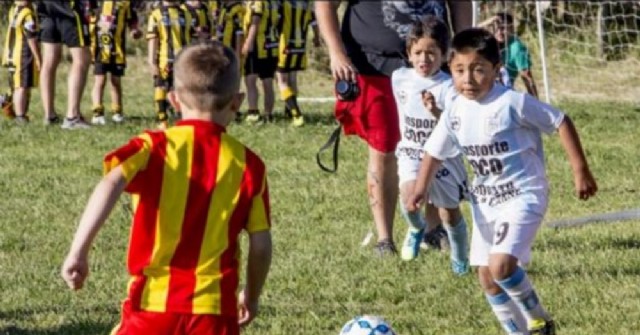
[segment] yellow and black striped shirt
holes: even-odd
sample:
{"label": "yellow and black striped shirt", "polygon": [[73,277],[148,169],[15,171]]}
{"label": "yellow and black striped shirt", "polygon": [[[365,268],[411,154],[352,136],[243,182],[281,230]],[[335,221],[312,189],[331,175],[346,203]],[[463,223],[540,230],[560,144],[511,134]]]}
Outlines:
{"label": "yellow and black striped shirt", "polygon": [[241,1],[229,1],[222,4],[217,23],[217,40],[229,47],[235,50],[238,43],[242,43],[241,37],[244,33],[243,28],[243,21],[245,13],[245,8]]}
{"label": "yellow and black striped shirt", "polygon": [[313,9],[313,5],[310,1],[304,0],[283,0],[281,9],[282,17],[280,23],[280,51],[290,53],[304,53],[306,49],[306,42],[309,26],[315,23],[315,17]]}
{"label": "yellow and black striped shirt", "polygon": [[195,34],[195,29],[196,21],[188,11],[176,5],[171,6],[161,6],[153,10],[150,15],[148,21],[146,37],[148,39],[158,38],[159,44],[158,54],[156,57],[158,66],[161,68],[173,63],[178,52],[185,46],[189,45]]}
{"label": "yellow and black striped shirt", "polygon": [[23,5],[19,6],[13,5],[10,9],[8,15],[8,21],[9,25],[2,54],[2,67],[21,68],[26,64],[33,64],[34,55],[29,47],[27,40],[37,38],[39,30],[39,26],[37,18],[34,8],[30,5]]}
{"label": "yellow and black striped shirt", "polygon": [[183,9],[187,10],[196,21],[196,33],[202,34],[204,37],[206,34],[206,39],[210,39],[215,33],[215,28],[211,21],[210,16],[209,9],[203,1],[199,1],[197,5],[193,5],[187,2],[185,2],[182,6]]}
{"label": "yellow and black striped shirt", "polygon": [[257,54],[258,58],[278,57],[279,35],[278,29],[280,17],[279,10],[280,5],[278,0],[269,0],[263,1],[258,0],[254,1],[247,1],[247,8],[244,20],[244,26],[245,34],[249,34],[248,33],[253,17],[260,17],[260,22],[254,46],[254,50]]}
{"label": "yellow and black striped shirt", "polygon": [[105,0],[100,3],[97,14],[92,19],[90,27],[92,52],[95,62],[106,64],[126,64],[126,27],[137,27],[138,19],[136,12],[131,8],[131,4],[129,0]]}
{"label": "yellow and black striped shirt", "polygon": [[220,14],[221,8],[221,1],[219,0],[211,0],[207,2],[209,3],[208,4],[210,15],[210,16],[213,22],[218,22],[218,18]]}

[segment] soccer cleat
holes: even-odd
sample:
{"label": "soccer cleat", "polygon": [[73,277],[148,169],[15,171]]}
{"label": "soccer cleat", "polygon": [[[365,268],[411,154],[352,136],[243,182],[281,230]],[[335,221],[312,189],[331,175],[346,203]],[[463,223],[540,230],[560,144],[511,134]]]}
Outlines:
{"label": "soccer cleat", "polygon": [[166,121],[159,121],[156,127],[159,130],[165,130],[169,128],[168,121],[164,120]]}
{"label": "soccer cleat", "polygon": [[114,113],[112,116],[112,121],[116,123],[120,123],[124,122],[125,118],[123,114],[124,113]]}
{"label": "soccer cleat", "polygon": [[90,128],[90,125],[84,121],[84,120],[81,116],[77,116],[75,117],[70,119],[65,117],[61,126],[62,129],[70,130],[75,129],[86,129]]}
{"label": "soccer cleat", "polygon": [[424,238],[420,246],[421,249],[428,250],[430,249],[437,250],[444,252],[448,251],[450,248],[447,231],[441,226],[438,227],[424,234]]}
{"label": "soccer cleat", "polygon": [[237,111],[234,119],[236,123],[241,123],[243,119],[243,116],[241,112],[239,111]]}
{"label": "soccer cleat", "polygon": [[15,117],[14,119],[15,123],[22,125],[29,123],[30,120],[28,116],[26,115],[20,115]]}
{"label": "soccer cleat", "polygon": [[383,239],[385,240],[378,241],[376,245],[375,244],[374,249],[378,256],[382,257],[387,256],[394,256],[397,254],[397,250],[395,245],[394,242],[388,239]]}
{"label": "soccer cleat", "polygon": [[266,123],[273,123],[275,122],[275,118],[273,114],[266,114],[263,118],[263,122]]}
{"label": "soccer cleat", "polygon": [[304,117],[303,115],[299,115],[297,116],[293,116],[293,118],[292,125],[295,127],[302,127],[305,123]]}
{"label": "soccer cleat", "polygon": [[528,328],[530,335],[556,335],[554,320],[535,319],[529,323]]}
{"label": "soccer cleat", "polygon": [[401,252],[401,259],[408,261],[415,259],[418,255],[420,247],[420,244],[423,239],[425,229],[420,229],[408,228],[405,238],[402,245]]}
{"label": "soccer cleat", "polygon": [[261,119],[261,117],[259,113],[252,112],[247,114],[246,119],[245,117],[246,122],[254,124],[259,122]]}
{"label": "soccer cleat", "polygon": [[106,124],[106,120],[104,116],[105,115],[94,115],[92,118],[91,123],[94,125],[104,125]]}
{"label": "soccer cleat", "polygon": [[462,276],[468,273],[469,271],[469,263],[468,261],[458,262],[460,261],[451,260],[451,267],[454,274],[458,276]]}
{"label": "soccer cleat", "polygon": [[48,126],[60,123],[60,117],[56,114],[52,115],[54,116],[48,118],[44,120],[44,124]]}

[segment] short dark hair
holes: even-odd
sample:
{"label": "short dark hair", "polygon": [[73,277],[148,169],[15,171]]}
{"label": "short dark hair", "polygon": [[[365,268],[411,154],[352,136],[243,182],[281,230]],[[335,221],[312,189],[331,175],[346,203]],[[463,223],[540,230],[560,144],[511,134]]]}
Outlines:
{"label": "short dark hair", "polygon": [[449,56],[449,60],[450,62],[456,53],[462,53],[470,51],[474,51],[490,62],[491,64],[496,65],[501,62],[499,45],[494,36],[487,30],[480,28],[470,28],[460,32],[454,36],[451,46],[451,52]]}
{"label": "short dark hair", "polygon": [[408,52],[412,45],[416,43],[419,39],[427,37],[435,40],[443,55],[446,55],[449,47],[449,33],[447,25],[443,21],[432,15],[428,15],[419,21],[414,21],[406,38],[406,47]]}
{"label": "short dark hair", "polygon": [[513,16],[510,13],[503,11],[499,12],[498,12],[494,15],[497,17],[501,20],[503,24],[513,24],[514,20]]}

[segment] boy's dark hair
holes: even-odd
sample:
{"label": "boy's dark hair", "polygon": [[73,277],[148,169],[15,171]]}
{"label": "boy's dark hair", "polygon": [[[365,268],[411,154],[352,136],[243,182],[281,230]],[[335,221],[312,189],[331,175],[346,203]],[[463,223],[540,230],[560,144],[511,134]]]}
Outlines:
{"label": "boy's dark hair", "polygon": [[513,24],[514,20],[513,16],[510,13],[502,11],[496,13],[495,16],[499,18],[503,24]]}
{"label": "boy's dark hair", "polygon": [[428,15],[419,21],[414,21],[406,38],[406,47],[408,52],[412,45],[416,43],[419,39],[427,37],[435,40],[443,55],[446,55],[449,47],[449,33],[447,25],[443,21],[432,15]]}
{"label": "boy's dark hair", "polygon": [[180,95],[183,103],[191,108],[207,111],[217,111],[225,107],[239,91],[240,81],[240,67],[234,51],[219,42],[207,41],[190,45],[182,49],[177,56],[174,68],[174,81],[176,93]]}
{"label": "boy's dark hair", "polygon": [[476,52],[495,66],[501,62],[499,45],[494,36],[487,30],[479,28],[470,28],[460,32],[454,36],[451,46],[451,51],[449,57],[449,61],[451,61],[456,53],[463,53],[471,51]]}

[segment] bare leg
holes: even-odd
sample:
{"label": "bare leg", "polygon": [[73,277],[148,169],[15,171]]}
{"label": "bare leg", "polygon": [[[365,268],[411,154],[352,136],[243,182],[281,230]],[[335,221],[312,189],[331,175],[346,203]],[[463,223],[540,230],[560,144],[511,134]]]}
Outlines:
{"label": "bare leg", "polygon": [[14,89],[13,97],[13,101],[14,111],[17,116],[25,116],[27,112],[29,95],[29,89],[20,87]]}
{"label": "bare leg", "polygon": [[378,235],[378,242],[386,239],[393,240],[393,222],[398,195],[397,166],[395,152],[383,153],[369,146],[369,159],[367,179],[369,199],[370,205]]}
{"label": "bare leg", "polygon": [[68,99],[67,118],[70,119],[80,116],[80,103],[85,86],[88,69],[90,61],[90,51],[88,47],[75,47],[69,49],[72,57],[72,63],[69,74],[68,81]]}
{"label": "bare leg", "polygon": [[110,82],[111,84],[110,89],[111,97],[112,111],[114,111],[115,113],[114,107],[117,106],[121,111],[123,105],[122,100],[122,92],[121,77],[119,76],[114,76],[112,73],[110,76]]}
{"label": "bare leg", "polygon": [[57,68],[61,59],[62,45],[58,44],[43,42],[42,45],[42,53],[43,55],[42,66],[40,74],[40,85],[41,97],[44,110],[44,115],[45,119],[50,119],[55,116],[54,95]]}
{"label": "bare leg", "polygon": [[95,75],[94,80],[94,84],[92,92],[92,104],[93,104],[92,108],[94,108],[98,106],[102,106],[103,102],[103,93],[105,85],[105,75]]}
{"label": "bare leg", "polygon": [[245,77],[245,83],[247,91],[247,95],[248,109],[251,110],[258,110],[258,105],[257,107],[259,95],[257,89],[257,79],[258,79],[257,75],[249,75]]}
{"label": "bare leg", "polygon": [[262,83],[264,95],[264,110],[266,115],[272,115],[274,107],[275,101],[274,93],[273,78],[267,78],[262,80]]}

